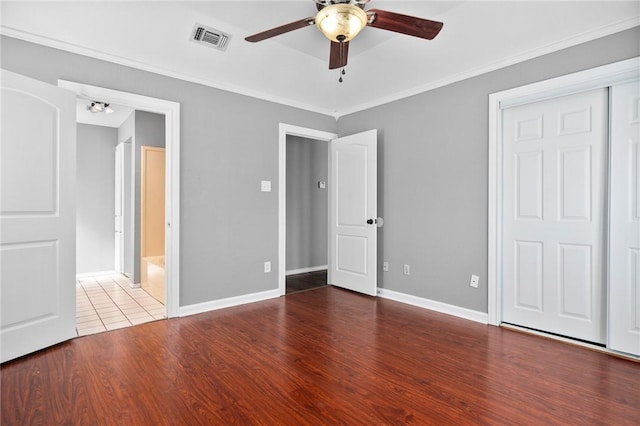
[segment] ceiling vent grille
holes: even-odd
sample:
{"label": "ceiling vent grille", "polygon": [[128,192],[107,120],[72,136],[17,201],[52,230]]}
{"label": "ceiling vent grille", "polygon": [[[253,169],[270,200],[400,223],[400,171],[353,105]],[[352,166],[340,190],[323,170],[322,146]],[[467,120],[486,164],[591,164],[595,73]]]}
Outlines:
{"label": "ceiling vent grille", "polygon": [[193,29],[190,39],[192,42],[208,46],[218,50],[225,51],[231,38],[231,35],[223,32],[219,30],[196,23]]}

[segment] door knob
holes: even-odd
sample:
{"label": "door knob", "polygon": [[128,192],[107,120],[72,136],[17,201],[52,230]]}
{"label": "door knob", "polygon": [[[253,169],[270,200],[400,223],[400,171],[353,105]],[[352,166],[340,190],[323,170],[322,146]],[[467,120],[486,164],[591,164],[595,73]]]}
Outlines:
{"label": "door knob", "polygon": [[369,219],[365,222],[367,222],[367,224],[373,224],[375,223],[375,219]]}

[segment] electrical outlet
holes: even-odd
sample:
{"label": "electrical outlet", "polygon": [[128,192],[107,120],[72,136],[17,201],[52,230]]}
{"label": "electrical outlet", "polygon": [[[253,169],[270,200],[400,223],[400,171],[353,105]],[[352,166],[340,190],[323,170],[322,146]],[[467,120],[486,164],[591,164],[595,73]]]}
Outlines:
{"label": "electrical outlet", "polygon": [[270,273],[271,271],[271,262],[269,261],[265,261],[264,264],[264,273]]}
{"label": "electrical outlet", "polygon": [[403,274],[408,276],[409,274],[410,276],[410,265],[408,264],[404,264],[403,267]]}
{"label": "electrical outlet", "polygon": [[479,280],[479,276],[475,275],[471,275],[470,283],[469,285],[474,288],[478,288]]}
{"label": "electrical outlet", "polygon": [[389,270],[389,263],[385,261],[384,263],[383,261],[383,265],[382,268],[384,272],[388,272]]}

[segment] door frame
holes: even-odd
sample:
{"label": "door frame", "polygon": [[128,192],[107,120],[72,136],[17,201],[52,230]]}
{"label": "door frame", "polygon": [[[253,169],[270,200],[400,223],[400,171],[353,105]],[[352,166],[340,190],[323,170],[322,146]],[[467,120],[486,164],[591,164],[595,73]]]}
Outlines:
{"label": "door frame", "polygon": [[168,318],[179,316],[180,238],[180,118],[180,107],[179,103],[91,85],[65,80],[58,80],[58,86],[73,91],[76,95],[122,105],[135,109],[165,115],[165,123],[166,153],[165,212],[166,227],[165,240],[166,265],[165,276],[166,314]]}
{"label": "door frame", "polygon": [[[279,123],[279,164],[278,187],[278,290],[280,295],[286,294],[286,144],[287,136],[295,136],[329,142],[339,136],[337,134],[283,123]],[[328,264],[331,258],[328,256]],[[330,157],[327,161],[331,162]]]}
{"label": "door frame", "polygon": [[[501,275],[502,267],[502,216],[503,198],[501,190],[503,181],[502,141],[502,110],[507,108],[606,87],[616,84],[637,79],[640,72],[640,56],[630,59],[558,77],[495,93],[489,95],[489,113],[488,224],[488,324],[499,326],[502,321],[502,294],[503,280]],[[607,163],[607,175],[609,169]]]}

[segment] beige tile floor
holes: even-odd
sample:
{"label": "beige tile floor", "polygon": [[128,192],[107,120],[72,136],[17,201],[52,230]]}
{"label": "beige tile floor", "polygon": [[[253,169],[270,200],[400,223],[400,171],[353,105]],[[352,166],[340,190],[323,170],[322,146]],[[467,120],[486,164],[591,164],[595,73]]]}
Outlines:
{"label": "beige tile floor", "polygon": [[165,306],[150,295],[141,288],[130,288],[128,278],[120,274],[111,275],[83,276],[76,281],[76,327],[78,336],[82,336],[130,326],[165,318]]}

